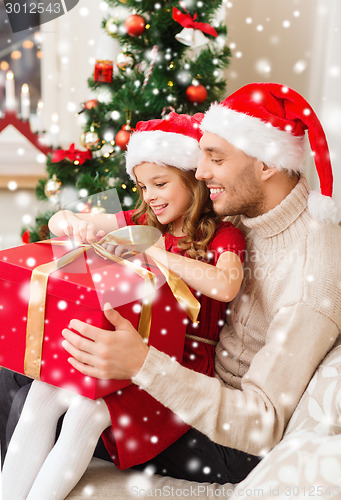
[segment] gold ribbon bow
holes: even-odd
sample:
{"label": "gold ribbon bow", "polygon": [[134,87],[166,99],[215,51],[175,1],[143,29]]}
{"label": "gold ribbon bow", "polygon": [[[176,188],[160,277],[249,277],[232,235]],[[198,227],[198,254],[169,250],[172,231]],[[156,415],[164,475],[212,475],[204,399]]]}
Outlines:
{"label": "gold ribbon bow", "polygon": [[[37,266],[32,273],[30,287],[30,298],[28,308],[26,336],[26,347],[24,365],[24,371],[27,376],[36,379],[40,379],[44,330],[46,294],[49,275],[53,272],[71,263],[86,251],[92,248],[99,255],[104,258],[120,264],[130,269],[145,280],[145,295],[142,301],[138,330],[142,338],[149,339],[152,304],[155,292],[155,274],[135,263],[112,254],[102,245],[107,243],[127,246],[134,251],[143,252],[158,241],[161,233],[156,228],[149,226],[128,226],[107,234],[98,242],[82,246],[66,254],[54,261]],[[191,320],[196,321],[200,308],[200,304],[190,291],[188,287],[176,274],[169,270],[162,264],[153,259],[155,264],[164,276],[174,296]],[[46,240],[41,243],[65,246],[69,242],[61,241]]]}

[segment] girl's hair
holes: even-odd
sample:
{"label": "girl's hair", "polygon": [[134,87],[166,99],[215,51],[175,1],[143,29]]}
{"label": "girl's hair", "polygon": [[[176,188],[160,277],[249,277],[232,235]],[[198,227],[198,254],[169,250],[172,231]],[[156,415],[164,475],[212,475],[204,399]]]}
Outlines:
{"label": "girl's hair", "polygon": [[[183,229],[186,236],[179,240],[178,245],[179,249],[186,250],[186,255],[194,259],[207,260],[207,250],[209,241],[211,240],[222,217],[218,215],[214,212],[212,202],[209,196],[209,191],[204,182],[196,179],[194,170],[184,171],[172,166],[166,166],[176,171],[181,178],[183,183],[187,188],[191,198],[187,212],[185,214]],[[143,199],[143,193],[137,182],[136,186],[139,196],[136,206],[136,211],[132,217],[133,223],[138,224],[142,216],[145,216],[145,224],[151,226],[157,227],[163,235],[166,231],[170,232],[172,228],[172,224],[164,225],[160,223],[152,210],[149,206]]]}

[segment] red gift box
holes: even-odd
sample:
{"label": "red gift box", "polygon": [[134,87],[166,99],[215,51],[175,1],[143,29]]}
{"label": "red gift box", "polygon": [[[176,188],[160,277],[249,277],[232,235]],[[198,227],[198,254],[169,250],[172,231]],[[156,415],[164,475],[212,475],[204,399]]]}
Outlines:
{"label": "red gift box", "polygon": [[[119,263],[114,263],[102,258],[91,249],[82,254],[73,262],[49,275],[47,285],[44,327],[43,332],[40,379],[50,384],[68,389],[93,399],[106,395],[129,385],[130,380],[102,380],[83,375],[72,367],[67,360],[69,355],[61,345],[64,340],[60,332],[68,326],[71,319],[76,318],[104,329],[113,330],[114,328],[106,319],[102,310],[105,303],[109,302],[114,307],[137,328],[139,323],[145,279]],[[56,246],[52,244],[36,243],[0,251],[0,319],[1,323],[0,344],[0,365],[20,373],[25,373],[24,366],[25,352],[27,355],[26,332],[30,294],[32,299],[32,290],[30,286],[32,272],[37,266],[53,261],[70,251],[64,246]],[[186,316],[158,268],[151,261],[147,261],[145,255],[140,256],[145,261],[143,267],[147,268],[155,275],[158,284],[152,305],[150,333],[148,343],[181,361],[183,352],[186,324]]]}
{"label": "red gift box", "polygon": [[113,62],[109,60],[97,60],[95,64],[94,75],[94,81],[98,82],[111,83],[112,79],[113,71]]}

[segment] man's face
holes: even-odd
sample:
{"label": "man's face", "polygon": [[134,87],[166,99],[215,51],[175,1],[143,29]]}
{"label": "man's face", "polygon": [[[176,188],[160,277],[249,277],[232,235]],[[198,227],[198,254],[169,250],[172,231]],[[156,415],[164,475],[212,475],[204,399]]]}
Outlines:
{"label": "man's face", "polygon": [[200,180],[204,180],[210,190],[210,198],[212,199],[214,210],[221,215],[233,215],[242,214],[252,217],[259,215],[264,212],[264,195],[262,187],[261,176],[262,163],[254,158],[250,157],[217,135],[209,132],[205,132],[200,142],[200,146],[203,152],[203,156],[197,169],[196,174],[196,178]]}

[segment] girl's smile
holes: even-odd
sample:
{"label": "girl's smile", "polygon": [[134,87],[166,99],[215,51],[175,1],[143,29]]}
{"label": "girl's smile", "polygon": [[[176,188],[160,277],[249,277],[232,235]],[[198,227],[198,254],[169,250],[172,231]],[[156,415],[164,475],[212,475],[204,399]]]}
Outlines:
{"label": "girl's smile", "polygon": [[185,185],[176,168],[161,166],[154,163],[145,162],[133,168],[136,177],[136,181],[142,192],[144,201],[150,206],[158,220],[163,225],[172,224],[172,231],[173,235],[181,236],[185,235],[182,231],[185,215],[192,202],[192,196],[190,191]]}
{"label": "girl's smile", "polygon": [[168,205],[169,204],[163,204],[161,205],[150,205],[153,210],[155,215],[157,215],[157,216],[162,214]]}

